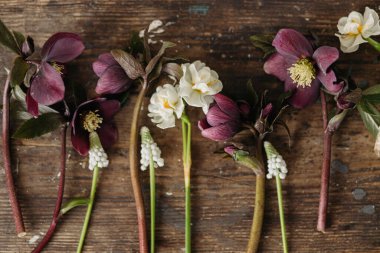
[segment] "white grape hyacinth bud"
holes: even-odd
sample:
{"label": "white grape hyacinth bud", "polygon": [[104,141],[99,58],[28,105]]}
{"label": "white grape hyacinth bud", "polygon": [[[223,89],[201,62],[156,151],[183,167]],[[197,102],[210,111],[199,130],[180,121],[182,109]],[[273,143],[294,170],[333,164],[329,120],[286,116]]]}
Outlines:
{"label": "white grape hyacinth bud", "polygon": [[92,170],[97,166],[99,168],[104,168],[108,167],[109,163],[108,156],[101,144],[98,134],[95,131],[90,133],[90,140],[89,161],[89,169]]}
{"label": "white grape hyacinth bud", "polygon": [[267,156],[267,158],[268,172],[266,176],[268,180],[279,175],[280,179],[285,179],[288,171],[286,163],[282,156],[276,150],[271,143],[266,141],[265,143],[264,141],[264,148],[266,152]]}
{"label": "white grape hyacinth bud", "polygon": [[140,131],[141,139],[141,158],[140,162],[141,166],[141,170],[144,171],[149,167],[151,156],[154,164],[154,168],[163,167],[164,165],[164,160],[161,156],[161,151],[157,144],[158,143],[155,143],[150,133],[150,130],[145,126],[143,126]]}

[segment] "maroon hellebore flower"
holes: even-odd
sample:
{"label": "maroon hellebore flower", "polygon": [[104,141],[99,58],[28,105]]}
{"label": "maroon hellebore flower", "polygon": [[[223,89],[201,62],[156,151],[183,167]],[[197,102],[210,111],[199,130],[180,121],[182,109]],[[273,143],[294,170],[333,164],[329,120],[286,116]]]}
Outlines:
{"label": "maroon hellebore flower", "polygon": [[198,126],[201,131],[202,136],[210,139],[216,141],[221,141],[226,140],[230,138],[240,131],[242,123],[242,117],[250,113],[247,110],[248,108],[246,103],[242,103],[240,107],[236,102],[224,95],[220,94],[217,94],[214,96],[215,102],[210,108],[205,118],[198,122]]}
{"label": "maroon hellebore flower", "polygon": [[78,106],[78,107],[74,113],[71,123],[72,128],[71,137],[72,144],[75,150],[80,154],[84,156],[87,155],[90,148],[90,143],[89,136],[91,132],[96,131],[104,149],[108,148],[116,142],[118,135],[116,126],[113,122],[113,118],[120,108],[120,102],[116,100],[108,100],[104,98],[98,98],[87,101]]}
{"label": "maroon hellebore flower", "polygon": [[294,91],[288,102],[296,108],[303,108],[315,102],[319,94],[320,82],[324,87],[329,93],[336,94],[342,89],[344,83],[337,83],[337,79],[333,70],[329,68],[339,57],[339,52],[335,47],[321,46],[314,51],[310,42],[300,33],[292,29],[280,29],[272,43],[277,52],[272,55],[264,64],[264,72],[275,76],[285,83],[285,91]]}
{"label": "maroon hellebore flower", "polygon": [[96,74],[99,78],[96,88],[96,92],[99,94],[113,94],[122,92],[128,89],[132,85],[133,80],[129,78],[125,72],[119,64],[110,53],[106,53],[99,55],[98,60],[93,63],[93,69]]}
{"label": "maroon hellebore flower", "polygon": [[26,102],[27,104],[28,110],[33,116],[38,116],[38,104],[51,105],[60,101],[64,98],[65,88],[63,80],[61,76],[63,68],[63,64],[73,60],[81,54],[84,49],[84,45],[81,39],[77,34],[62,32],[55,34],[48,39],[43,46],[41,52],[41,60],[37,65],[37,70],[31,82],[30,87],[27,92]]}

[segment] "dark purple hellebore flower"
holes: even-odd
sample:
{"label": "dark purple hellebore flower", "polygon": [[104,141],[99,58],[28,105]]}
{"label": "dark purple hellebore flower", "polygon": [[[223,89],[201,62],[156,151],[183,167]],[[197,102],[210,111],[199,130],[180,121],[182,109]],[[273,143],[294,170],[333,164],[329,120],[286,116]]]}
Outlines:
{"label": "dark purple hellebore flower", "polygon": [[61,76],[64,67],[63,64],[73,60],[81,54],[84,49],[84,45],[81,39],[77,34],[62,32],[55,34],[48,39],[43,46],[41,52],[41,60],[38,64],[37,70],[31,82],[30,87],[27,92],[26,102],[27,104],[28,110],[33,116],[38,116],[38,104],[51,105],[60,101],[64,98],[65,88],[63,80]]}
{"label": "dark purple hellebore flower", "polygon": [[99,78],[96,88],[96,93],[101,94],[114,94],[122,92],[128,89],[132,85],[133,80],[129,78],[125,72],[119,64],[110,53],[106,53],[99,55],[98,60],[93,63],[93,69],[96,74]]}
{"label": "dark purple hellebore flower", "polygon": [[96,131],[104,149],[108,148],[116,142],[118,135],[116,126],[113,122],[113,118],[120,108],[120,102],[116,100],[108,100],[104,98],[98,98],[87,101],[78,106],[78,107],[74,113],[71,123],[72,130],[71,133],[71,139],[74,149],[80,154],[84,156],[88,154],[90,146],[90,142],[89,138],[90,132]]}
{"label": "dark purple hellebore flower", "polygon": [[210,108],[205,118],[198,122],[198,126],[201,131],[202,136],[210,139],[216,141],[221,141],[226,140],[232,137],[240,131],[242,123],[242,117],[249,114],[248,108],[246,103],[241,103],[241,107],[237,103],[231,99],[221,94],[217,94],[214,96],[215,102]]}
{"label": "dark purple hellebore flower", "polygon": [[315,102],[319,94],[320,82],[324,87],[329,93],[338,94],[344,85],[343,83],[338,83],[336,76],[333,70],[329,68],[339,57],[339,52],[335,47],[321,46],[314,51],[310,42],[300,33],[292,29],[280,29],[272,43],[277,52],[272,55],[264,64],[264,72],[275,76],[285,83],[285,91],[294,91],[293,95],[289,98],[289,103],[296,108],[303,108]]}

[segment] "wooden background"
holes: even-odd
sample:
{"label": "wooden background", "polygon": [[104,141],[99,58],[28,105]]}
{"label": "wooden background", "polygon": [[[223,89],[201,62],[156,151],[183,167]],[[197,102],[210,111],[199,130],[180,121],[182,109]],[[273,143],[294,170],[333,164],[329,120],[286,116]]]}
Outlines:
{"label": "wooden background", "polygon": [[[337,0],[293,1],[239,1],[235,0],[213,1],[134,1],[24,0],[0,0],[0,18],[11,28],[31,35],[39,46],[53,33],[59,31],[71,31],[79,33],[85,41],[86,49],[82,57],[75,62],[79,73],[77,79],[92,89],[97,80],[90,67],[98,54],[126,45],[131,30],[141,30],[154,19],[173,22],[159,38],[177,43],[178,53],[193,60],[200,58],[219,73],[228,93],[244,87],[246,80],[251,77],[259,87],[275,87],[281,85],[272,77],[266,76],[262,69],[261,53],[253,49],[248,39],[249,35],[256,33],[274,33],[281,27],[291,27],[303,32],[314,31],[327,45],[338,46],[338,39],[334,36],[338,19],[353,10],[363,12],[366,5],[378,11],[380,2],[368,0],[354,1]],[[282,152],[288,164],[289,176],[284,182],[284,199],[290,252],[380,252],[379,208],[380,192],[380,161],[372,152],[374,140],[364,128],[357,112],[352,114],[334,137],[333,159],[337,165],[331,179],[329,218],[331,226],[325,235],[315,230],[318,204],[322,147],[322,125],[320,107],[318,103],[306,110],[290,113],[285,117],[294,137],[292,150],[287,148],[286,135],[282,130],[271,136],[271,140]],[[244,252],[246,246],[253,210],[255,177],[250,170],[236,165],[215,152],[217,145],[201,137],[194,123],[192,185],[193,252]],[[16,238],[3,173],[0,169],[0,252],[29,252],[36,245],[28,240],[46,231],[50,222],[56,198],[59,148],[59,132],[41,138],[13,142],[13,158],[16,183],[28,233],[24,238]],[[110,151],[111,166],[103,170],[97,193],[97,200],[85,246],[85,252],[137,252],[138,245],[135,206],[132,195],[128,161],[128,134],[133,102],[133,98],[117,117],[120,136],[119,142]],[[157,253],[182,252],[184,247],[184,198],[180,131],[178,127],[164,132],[152,126],[154,136],[163,151],[167,166],[157,171]],[[346,68],[352,63],[354,78],[359,82],[372,85],[380,82],[377,54],[366,44],[356,53],[341,56],[341,67]],[[46,252],[75,252],[86,208],[79,208],[65,216]],[[267,181],[266,213],[260,252],[281,252],[281,238],[274,181]],[[85,161],[69,145],[65,199],[89,195],[92,173],[82,166]],[[9,68],[13,55],[1,47],[0,52],[0,81],[5,82],[4,66]],[[351,191],[359,188],[367,192],[363,200],[355,200]],[[141,173],[146,200],[148,200],[148,173]],[[191,113],[193,123],[202,116],[198,110]],[[152,125],[144,118],[145,124]]]}

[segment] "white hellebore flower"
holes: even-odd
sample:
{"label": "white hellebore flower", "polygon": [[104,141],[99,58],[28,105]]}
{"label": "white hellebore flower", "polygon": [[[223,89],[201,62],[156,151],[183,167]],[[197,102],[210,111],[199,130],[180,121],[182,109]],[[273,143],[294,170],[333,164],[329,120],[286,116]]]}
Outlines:
{"label": "white hellebore flower", "polygon": [[148,109],[149,112],[148,115],[153,123],[157,124],[158,127],[164,129],[176,126],[175,125],[175,114],[179,118],[181,117],[184,109],[184,103],[181,98],[178,94],[178,88],[170,84],[166,84],[162,87],[157,87],[156,92],[152,95]]}
{"label": "white hellebore flower", "polygon": [[165,166],[164,165],[164,160],[161,156],[161,151],[160,149],[154,141],[150,133],[150,131],[147,127],[143,126],[140,131],[141,139],[141,158],[140,162],[141,166],[141,170],[144,171],[149,167],[151,159],[152,159],[153,164],[154,168],[161,167]]}
{"label": "white hellebore flower", "polygon": [[190,105],[196,107],[202,107],[204,113],[208,113],[209,105],[214,101],[213,96],[221,91],[223,87],[222,83],[219,79],[218,74],[213,70],[212,70],[200,61],[196,61],[190,64],[189,63],[181,65],[183,71],[183,75],[180,80],[179,88],[179,95]]}
{"label": "white hellebore flower", "polygon": [[358,49],[360,44],[368,42],[366,40],[371,36],[380,34],[379,15],[372,9],[365,7],[364,17],[360,12],[352,11],[347,17],[343,17],[339,19],[337,27],[340,33],[335,35],[339,37],[341,46],[341,50],[346,53],[354,52]]}

